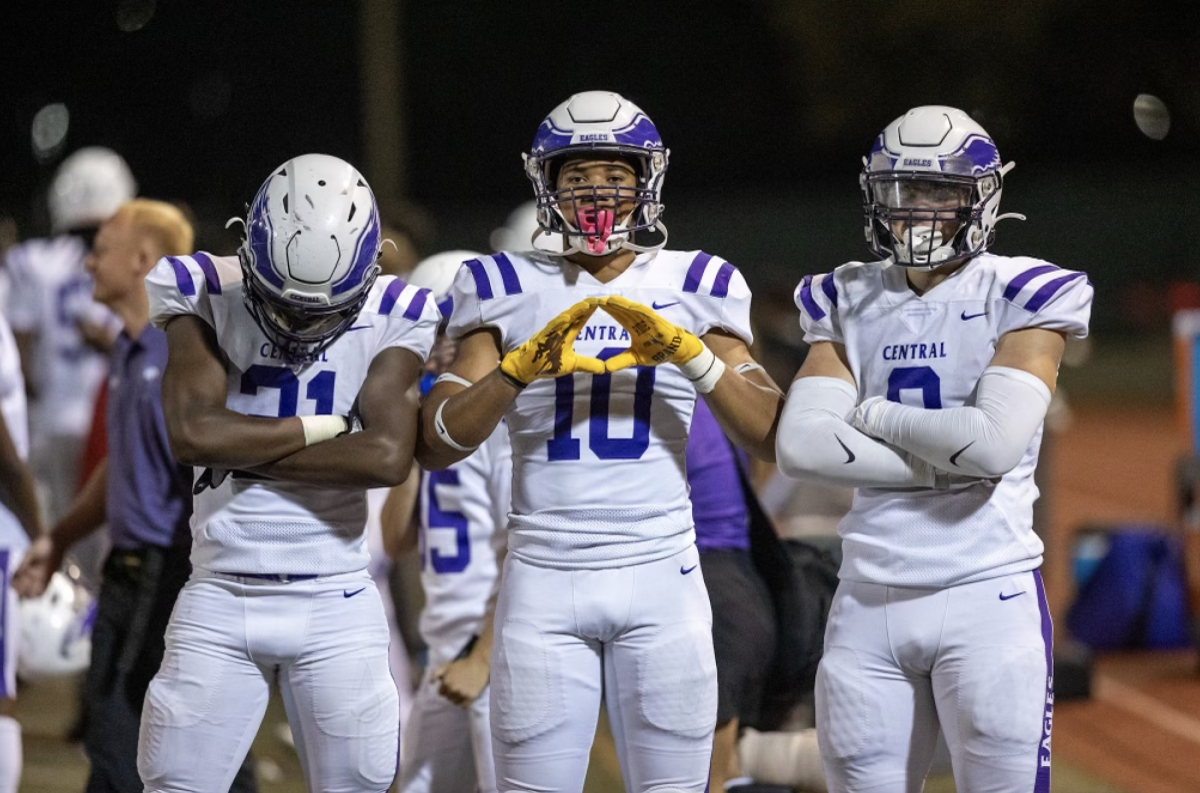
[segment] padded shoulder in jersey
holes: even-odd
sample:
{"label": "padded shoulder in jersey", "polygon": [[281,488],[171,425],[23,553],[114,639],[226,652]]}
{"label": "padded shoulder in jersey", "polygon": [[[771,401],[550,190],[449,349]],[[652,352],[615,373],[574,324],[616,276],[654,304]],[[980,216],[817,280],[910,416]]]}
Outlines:
{"label": "padded shoulder in jersey", "polygon": [[833,272],[804,276],[794,291],[794,302],[800,310],[800,322],[806,342],[811,343],[822,341],[844,343],[838,310],[839,296],[836,277],[840,269]]}
{"label": "padded shoulder in jersey", "polygon": [[518,309],[515,304],[521,302],[503,299],[526,293],[526,286],[522,282],[520,271],[536,265],[525,256],[510,252],[502,252],[465,261],[457,273],[451,290],[452,310],[447,333],[453,338],[459,338],[480,327],[500,325],[504,314]]}
{"label": "padded shoulder in jersey", "polygon": [[748,345],[754,343],[750,322],[751,292],[745,278],[735,266],[722,258],[703,251],[676,252],[662,250],[651,267],[660,272],[666,268],[668,257],[678,257],[674,267],[681,271],[670,273],[677,286],[684,294],[693,294],[701,298],[711,298],[709,310],[699,312],[698,326],[688,329],[699,336],[715,328],[720,328],[744,340]]}
{"label": "padded shoulder in jersey", "polygon": [[988,256],[997,268],[997,289],[1001,290],[1000,332],[1005,333],[1026,328],[1040,328],[1059,331],[1072,338],[1080,339],[1087,336],[1094,290],[1085,272],[1064,269],[1039,259],[1024,257]]}
{"label": "padded shoulder in jersey", "polygon": [[423,360],[427,359],[435,341],[441,316],[431,290],[414,286],[394,276],[380,276],[372,287],[372,291],[357,320],[347,332],[353,332],[369,324],[377,326],[381,331],[380,348],[393,347],[402,347],[413,352]]}
{"label": "padded shoulder in jersey", "polygon": [[215,324],[210,298],[241,290],[242,272],[237,257],[217,257],[201,251],[188,256],[169,256],[162,258],[148,275],[145,282],[150,304],[150,319],[155,326],[163,328],[172,317],[187,314],[199,316],[211,325]]}

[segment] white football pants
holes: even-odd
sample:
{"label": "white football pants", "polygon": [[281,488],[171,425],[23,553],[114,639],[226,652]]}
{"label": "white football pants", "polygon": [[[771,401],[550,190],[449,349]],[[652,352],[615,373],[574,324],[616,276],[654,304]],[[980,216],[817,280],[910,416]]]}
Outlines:
{"label": "white football pants", "polygon": [[402,731],[400,773],[398,786],[400,793],[497,793],[489,716],[489,691],[486,687],[479,697],[467,708],[457,706],[438,693],[439,684],[430,677],[437,668],[453,659],[453,654],[439,653],[431,650],[430,661],[419,688],[407,723]]}
{"label": "white football pants", "polygon": [[388,630],[378,592],[366,571],[282,583],[197,570],[179,595],[167,632],[165,660],[147,692],[140,729],[138,767],[147,793],[226,793],[257,732],[268,703],[270,686],[278,681],[309,792],[318,793],[381,793],[392,783],[397,767],[399,716],[397,691],[388,668]]}
{"label": "white football pants", "polygon": [[491,671],[491,717],[497,786],[503,793],[566,791],[574,793],[582,789],[602,697],[607,708],[626,790],[630,793],[688,791],[700,793],[706,789],[717,704],[717,676],[711,632],[712,616],[696,549],[691,547],[667,559],[623,568],[591,570],[561,570],[538,567],[507,556],[497,611]]}
{"label": "white football pants", "polygon": [[957,789],[974,793],[1049,793],[1052,704],[1052,640],[1050,619],[1040,575],[1036,571],[942,589],[902,588],[846,581],[840,583],[832,603],[816,685],[817,728],[821,755],[830,792],[919,793],[930,765],[940,724],[948,746]]}

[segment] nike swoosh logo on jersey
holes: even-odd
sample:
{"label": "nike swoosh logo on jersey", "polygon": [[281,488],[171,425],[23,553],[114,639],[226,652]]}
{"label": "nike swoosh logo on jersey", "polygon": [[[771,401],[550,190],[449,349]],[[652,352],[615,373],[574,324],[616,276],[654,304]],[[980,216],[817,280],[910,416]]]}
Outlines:
{"label": "nike swoosh logo on jersey", "polygon": [[364,591],[365,587],[355,590],[353,592],[345,591],[344,589],[343,594],[344,598],[350,598],[354,596],[363,591]]}
{"label": "nike swoosh logo on jersey", "polygon": [[849,464],[855,462],[856,456],[835,433],[835,438],[846,453],[848,458],[843,464]]}
{"label": "nike swoosh logo on jersey", "polygon": [[698,565],[695,564],[690,567],[686,567],[681,566],[680,571],[680,575],[687,575],[694,570],[695,570]]}
{"label": "nike swoosh logo on jersey", "polygon": [[982,316],[986,316],[987,312],[986,311],[975,314],[968,315],[964,310],[960,315],[960,316],[963,321],[967,321]]}
{"label": "nike swoosh logo on jersey", "polygon": [[366,326],[355,326],[348,328],[346,332],[347,332],[365,329],[368,329],[372,326],[368,325]]}
{"label": "nike swoosh logo on jersey", "polygon": [[678,305],[680,301],[674,301],[661,304],[654,302],[652,304],[652,308],[655,310],[659,310],[667,308],[673,306]]}
{"label": "nike swoosh logo on jersey", "polygon": [[1025,590],[1020,592],[1007,596],[1003,593],[998,594],[1001,601],[1006,601],[1012,599],[1021,595],[1025,594]]}
{"label": "nike swoosh logo on jersey", "polygon": [[957,461],[958,457],[974,444],[977,441],[973,440],[965,446],[953,454],[949,459],[951,465],[957,466]]}

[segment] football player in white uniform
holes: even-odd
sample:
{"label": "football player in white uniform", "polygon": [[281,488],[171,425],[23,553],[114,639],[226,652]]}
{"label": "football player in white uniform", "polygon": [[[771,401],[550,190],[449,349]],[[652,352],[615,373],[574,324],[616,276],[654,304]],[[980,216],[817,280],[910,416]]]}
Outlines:
{"label": "football player in white uniform", "polygon": [[40,535],[41,527],[33,475],[25,462],[29,447],[25,385],[17,346],[7,321],[0,315],[0,718],[0,793],[16,793],[22,770],[22,750],[21,729],[15,718],[16,692],[16,671],[21,630],[17,595],[11,584],[11,579],[31,541]]}
{"label": "football player in white uniform", "polygon": [[[462,791],[496,792],[487,692],[495,606],[511,493],[511,451],[506,427],[501,424],[474,454],[444,470],[422,473],[416,525],[425,602],[420,619],[420,632],[428,647],[428,661],[409,723],[403,732],[399,784],[400,793],[455,793]],[[468,251],[449,251],[429,257],[417,265],[408,280],[412,285],[432,289],[444,317],[450,316],[450,288],[461,263],[482,256]],[[455,343],[442,333],[427,363],[423,384],[429,385],[454,359]]]}
{"label": "football player in white uniform", "polygon": [[303,155],[275,169],[252,202],[239,257],[188,256],[163,258],[147,280],[153,320],[168,333],[169,363],[163,378],[164,413],[174,452],[180,461],[200,467],[193,521],[193,576],[180,594],[167,633],[165,659],[147,694],[141,726],[138,766],[147,791],[225,791],[260,726],[272,684],[279,684],[309,790],[378,793],[393,782],[398,749],[399,700],[388,666],[388,630],[377,590],[370,580],[364,534],[366,488],[397,485],[410,471],[416,432],[416,382],[434,341],[439,314],[428,293],[387,275],[377,278],[380,235],[376,201],[362,176],[350,164],[326,155]]}
{"label": "football player in white uniform", "polygon": [[[48,205],[54,237],[26,240],[5,253],[4,270],[9,282],[6,312],[21,354],[21,364],[30,395],[31,465],[43,489],[45,516],[51,523],[67,511],[77,490],[82,452],[93,416],[96,395],[108,367],[103,349],[116,337],[122,324],[111,311],[93,299],[92,279],[83,264],[99,226],[136,194],[136,183],[123,157],[103,147],[84,147],[62,161],[49,188]],[[98,533],[74,547],[69,557],[78,564],[85,580],[94,590],[108,546],[106,534]]]}
{"label": "football player in white uniform", "polygon": [[875,142],[862,173],[867,243],[881,261],[848,263],[827,274],[805,277],[795,293],[810,352],[790,390],[777,438],[779,466],[791,476],[857,487],[853,507],[838,527],[845,547],[840,584],[831,608],[816,690],[818,739],[831,791],[920,791],[940,727],[948,743],[958,790],[1049,791],[1052,649],[1051,625],[1040,574],[1043,546],[1032,527],[1033,481],[1042,429],[1066,338],[1086,336],[1093,291],[1086,276],[1039,260],[989,254],[1006,166],[988,134],[961,110],[936,105],[912,109],[887,127]]}
{"label": "football player in white uniform", "polygon": [[700,392],[734,439],[759,456],[774,457],[774,427],[783,396],[750,356],[749,289],[734,265],[702,251],[666,251],[660,194],[668,154],[654,125],[636,105],[614,93],[594,91],[574,95],[543,120],[525,164],[539,203],[538,250],[508,251],[468,261],[455,279],[449,334],[461,342],[455,362],[424,401],[418,458],[427,469],[443,469],[473,452],[505,418],[512,445],[514,475],[508,546],[496,615],[490,691],[493,744],[499,791],[580,790],[603,696],[609,713],[627,791],[703,791],[707,781],[717,696],[709,603],[699,568],[683,463],[693,403]]}

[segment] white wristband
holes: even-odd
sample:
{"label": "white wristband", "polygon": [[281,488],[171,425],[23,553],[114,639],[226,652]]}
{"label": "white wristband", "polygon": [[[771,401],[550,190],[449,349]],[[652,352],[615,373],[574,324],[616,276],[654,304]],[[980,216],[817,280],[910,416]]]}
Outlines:
{"label": "white wristband", "polygon": [[331,439],[347,431],[349,427],[347,420],[344,416],[336,415],[306,415],[300,416],[305,438],[305,445],[308,446]]}
{"label": "white wristband", "polygon": [[437,376],[434,382],[435,385],[444,382],[449,382],[461,385],[467,387],[471,387],[473,382],[449,372],[445,372]]}
{"label": "white wristband", "polygon": [[704,350],[691,360],[679,366],[680,370],[692,383],[698,393],[706,394],[712,391],[725,370],[725,364],[707,346],[702,344]]}
{"label": "white wristband", "polygon": [[471,452],[478,448],[478,446],[465,446],[458,443],[451,438],[444,424],[443,417],[443,410],[448,400],[443,400],[439,405],[435,413],[434,422],[435,431],[439,437],[445,444],[458,451],[467,452]]}

